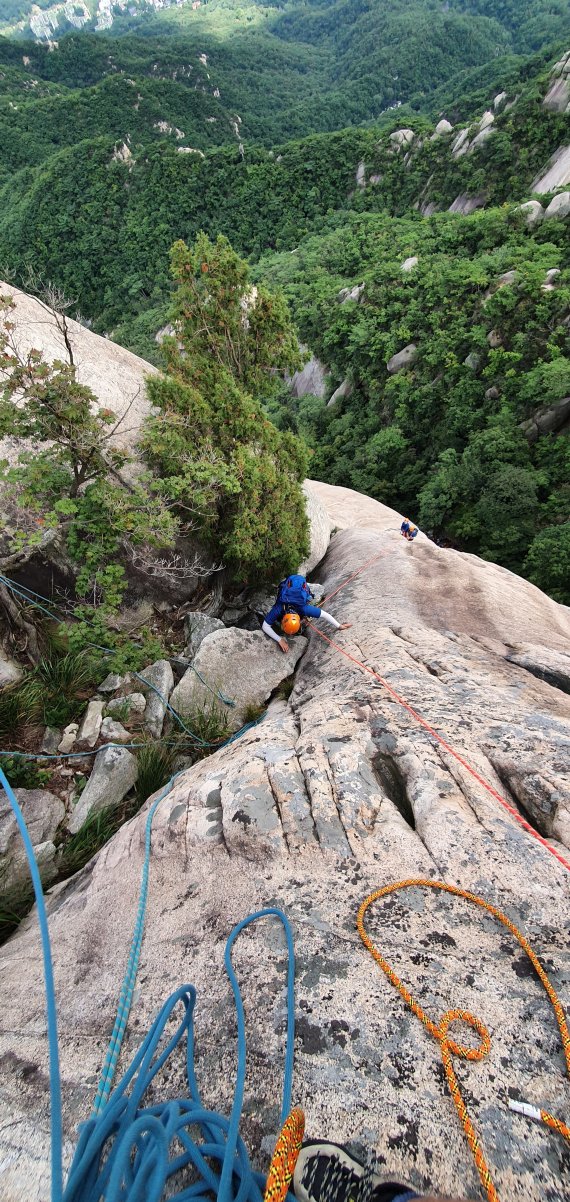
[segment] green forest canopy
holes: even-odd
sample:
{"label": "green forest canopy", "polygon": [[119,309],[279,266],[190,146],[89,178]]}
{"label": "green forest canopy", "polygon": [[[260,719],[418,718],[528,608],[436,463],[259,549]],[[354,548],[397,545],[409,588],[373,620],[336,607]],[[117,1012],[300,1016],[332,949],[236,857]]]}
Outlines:
{"label": "green forest canopy", "polygon": [[[284,290],[302,337],[329,368],[331,389],[346,378],[353,392],[329,409],[317,398],[255,396],[283,431],[301,433],[312,450],[312,474],[357,488],[416,517],[425,528],[529,576],[560,600],[570,600],[569,439],[555,432],[530,443],[522,427],[541,406],[559,406],[570,393],[568,333],[570,251],[565,223],[553,220],[530,230],[516,210],[555,151],[569,142],[568,116],[542,106],[555,53],[549,42],[570,34],[569,6],[556,0],[452,0],[444,7],[429,0],[386,3],[283,4],[274,8],[210,0],[196,13],[181,7],[131,25],[125,36],[72,35],[54,49],[25,43],[0,41],[0,264],[22,283],[26,262],[78,300],[84,318],[150,358],[156,358],[154,335],[168,310],[168,251],[175,240],[222,234],[255,266],[256,278]],[[497,109],[492,137],[467,156],[452,158],[449,138],[432,139],[434,123],[441,115],[473,129],[500,90],[513,102]],[[392,376],[385,367],[391,355],[413,341],[419,349],[412,369]],[[485,211],[466,218],[445,211],[460,194],[480,195]],[[410,153],[397,153],[389,135],[401,126],[415,132]],[[338,292],[365,284],[360,303],[339,303]],[[418,268],[403,276],[401,262],[414,254]],[[426,221],[417,210],[428,201],[438,211]],[[501,274],[514,271],[513,281],[499,288]],[[545,292],[546,271],[560,272]]]}

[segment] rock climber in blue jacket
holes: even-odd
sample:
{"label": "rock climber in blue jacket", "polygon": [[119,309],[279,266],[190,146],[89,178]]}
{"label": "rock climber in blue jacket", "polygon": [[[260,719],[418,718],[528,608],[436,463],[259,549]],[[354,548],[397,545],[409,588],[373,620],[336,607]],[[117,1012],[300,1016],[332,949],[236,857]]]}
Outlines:
{"label": "rock climber in blue jacket", "polygon": [[409,519],[405,518],[402,523],[400,528],[400,532],[407,541],[412,541],[418,535],[418,528],[411,523]]}
{"label": "rock climber in blue jacket", "polygon": [[335,628],[340,630],[349,629],[351,624],[338,622],[334,617],[319,607],[311,604],[312,596],[309,586],[304,576],[296,574],[288,577],[280,583],[275,604],[265,616],[262,626],[263,632],[279,645],[284,654],[290,649],[286,639],[275,632],[272,625],[279,623],[284,634],[294,635],[300,630],[303,618],[322,618]]}

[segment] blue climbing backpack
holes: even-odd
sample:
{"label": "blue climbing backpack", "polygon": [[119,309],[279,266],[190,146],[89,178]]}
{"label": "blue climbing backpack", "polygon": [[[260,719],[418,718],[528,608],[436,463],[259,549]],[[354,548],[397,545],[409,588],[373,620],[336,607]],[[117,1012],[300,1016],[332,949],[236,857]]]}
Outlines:
{"label": "blue climbing backpack", "polygon": [[297,574],[289,576],[279,584],[277,598],[277,603],[282,603],[286,606],[298,607],[302,607],[310,601],[312,595],[305,577]]}

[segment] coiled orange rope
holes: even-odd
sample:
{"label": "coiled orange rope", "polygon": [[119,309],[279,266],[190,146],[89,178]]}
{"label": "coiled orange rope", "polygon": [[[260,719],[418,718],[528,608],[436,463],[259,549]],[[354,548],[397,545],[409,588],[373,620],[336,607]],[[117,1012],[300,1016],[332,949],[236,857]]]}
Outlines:
{"label": "coiled orange rope", "polygon": [[[485,910],[502,923],[515,937],[529,958],[551,1001],[560,1031],[568,1073],[570,1077],[570,1035],[562,1006],[546,973],[526,938],[501,910],[472,893],[442,882],[420,879],[410,879],[391,884],[372,893],[360,905],[357,918],[357,929],[364,944],[390,981],[397,989],[408,1006],[440,1044],[442,1059],[449,1088],[484,1187],[490,1202],[499,1202],[498,1194],[493,1184],[488,1166],[476,1132],[468,1113],[452,1063],[452,1054],[471,1061],[482,1060],[489,1052],[491,1045],[490,1035],[482,1021],[468,1011],[453,1008],[445,1013],[438,1024],[431,1020],[379,951],[365,929],[364,920],[367,911],[374,902],[401,889],[418,886],[441,890],[469,901]],[[570,1141],[570,1127],[547,1112],[523,1103],[511,1103],[511,1109],[540,1120]],[[454,1021],[463,1021],[477,1031],[482,1040],[478,1048],[470,1048],[458,1043],[449,1036],[449,1028]]]}

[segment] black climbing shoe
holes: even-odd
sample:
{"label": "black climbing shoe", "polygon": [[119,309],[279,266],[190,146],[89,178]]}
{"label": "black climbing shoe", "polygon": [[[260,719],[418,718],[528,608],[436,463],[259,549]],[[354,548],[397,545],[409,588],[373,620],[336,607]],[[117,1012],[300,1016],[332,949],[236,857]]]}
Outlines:
{"label": "black climbing shoe", "polygon": [[328,1141],[305,1141],[301,1149],[294,1172],[293,1191],[298,1202],[389,1202],[400,1196],[411,1198],[416,1196],[407,1186],[393,1182],[386,1182],[377,1171],[376,1159],[373,1153],[365,1166],[342,1146]]}

